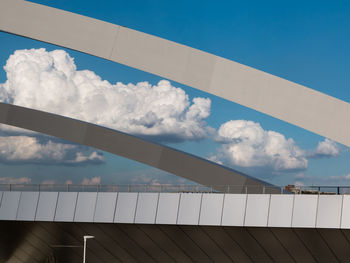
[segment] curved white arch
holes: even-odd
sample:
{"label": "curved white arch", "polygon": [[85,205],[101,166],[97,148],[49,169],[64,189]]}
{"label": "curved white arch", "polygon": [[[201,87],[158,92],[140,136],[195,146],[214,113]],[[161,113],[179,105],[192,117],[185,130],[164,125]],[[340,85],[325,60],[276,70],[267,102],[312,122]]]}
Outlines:
{"label": "curved white arch", "polygon": [[83,16],[49,7],[20,0],[0,0],[0,30],[69,48],[120,63],[179,82],[224,98],[293,124],[346,145],[350,147],[350,104],[346,102],[286,80],[252,68],[199,50],[157,37],[120,26]]}
{"label": "curved white arch", "polygon": [[[147,141],[137,137],[118,131],[62,116],[50,113],[0,102],[0,123],[22,128],[50,135],[76,143],[92,147],[142,163],[162,170],[207,186],[211,186],[215,189],[221,191],[227,190],[227,186],[231,185],[231,192],[246,192],[245,186],[250,186],[249,191],[253,193],[261,193],[263,186],[272,186],[267,183],[231,169],[181,151]],[[279,192],[280,189],[273,187],[267,189],[268,192]]]}

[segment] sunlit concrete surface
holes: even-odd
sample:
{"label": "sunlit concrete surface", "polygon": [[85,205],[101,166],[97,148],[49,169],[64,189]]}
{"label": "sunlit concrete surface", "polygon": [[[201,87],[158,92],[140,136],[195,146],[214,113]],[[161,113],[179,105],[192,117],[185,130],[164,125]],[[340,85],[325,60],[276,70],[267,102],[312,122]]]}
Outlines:
{"label": "sunlit concrete surface", "polygon": [[350,112],[350,104],[346,102],[275,76],[217,56],[170,41],[124,27],[68,12],[37,4],[20,0],[0,0],[0,30],[54,44],[72,49],[120,63],[202,90],[264,113],[334,140],[350,147],[350,124],[349,120]]}

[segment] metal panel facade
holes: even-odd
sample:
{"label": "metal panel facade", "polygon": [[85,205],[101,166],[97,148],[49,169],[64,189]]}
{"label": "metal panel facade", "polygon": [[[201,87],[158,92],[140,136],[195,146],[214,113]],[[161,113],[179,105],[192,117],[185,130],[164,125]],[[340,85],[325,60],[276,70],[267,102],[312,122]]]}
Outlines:
{"label": "metal panel facade", "polygon": [[350,229],[350,195],[344,195],[343,198],[342,210],[341,223],[341,228],[343,228]]}
{"label": "metal panel facade", "polygon": [[117,204],[115,212],[114,221],[114,222],[119,223],[132,223],[134,222],[136,207],[138,197],[138,193],[119,193],[118,196]]}
{"label": "metal panel facade", "polygon": [[97,198],[96,207],[94,217],[94,222],[113,222],[115,211],[118,193],[103,193],[99,192]]}
{"label": "metal panel facade", "polygon": [[40,192],[35,221],[53,221],[54,219],[55,214],[57,205],[58,196],[58,192]]}
{"label": "metal panel facade", "polygon": [[3,195],[0,210],[0,220],[15,220],[17,216],[18,207],[20,198],[21,192],[4,192]]}
{"label": "metal panel facade", "polygon": [[247,197],[247,204],[245,218],[244,226],[267,226],[268,217],[269,209],[270,195],[264,194],[249,194]]}
{"label": "metal panel facade", "polygon": [[144,224],[154,224],[155,222],[156,214],[157,210],[159,193],[139,193],[137,207],[135,219],[135,223]]}
{"label": "metal panel facade", "polygon": [[17,220],[28,221],[34,221],[35,216],[37,208],[38,200],[39,196],[39,192],[22,192],[20,199],[17,215]]}
{"label": "metal panel facade", "polygon": [[281,195],[259,194],[229,194],[207,193],[114,193],[74,192],[15,192],[0,192],[0,220],[12,220],[77,222],[116,223],[157,224],[200,225],[225,226],[267,227],[324,228],[350,228],[350,197],[346,195]]}
{"label": "metal panel facade", "polygon": [[295,195],[293,212],[292,227],[315,227],[316,223],[317,204],[318,202],[318,195]]}
{"label": "metal panel facade", "polygon": [[179,204],[180,194],[176,193],[160,193],[158,204],[157,216],[156,221],[157,224],[176,224]]}
{"label": "metal panel facade", "polygon": [[94,215],[97,197],[97,193],[89,192],[81,192],[77,194],[79,195],[78,196],[76,208],[74,219],[75,222],[93,222]]}
{"label": "metal panel facade", "polygon": [[340,227],[341,219],[342,201],[343,197],[342,195],[320,195],[319,198],[318,202],[317,217],[316,227],[321,228],[338,228]]}
{"label": "metal panel facade", "polygon": [[270,205],[269,213],[268,226],[271,227],[291,227],[292,221],[293,206],[294,200],[294,195],[277,195],[273,194],[272,196],[271,194]]}
{"label": "metal panel facade", "polygon": [[190,225],[194,225],[198,224],[200,211],[202,194],[196,193],[182,193],[180,197],[180,203],[178,215],[177,224]]}
{"label": "metal panel facade", "polygon": [[58,201],[57,206],[55,217],[55,221],[73,222],[74,216],[76,205],[78,193],[76,192],[60,192],[58,197]]}
{"label": "metal panel facade", "polygon": [[243,226],[246,208],[247,194],[226,194],[224,198],[223,211],[222,220],[221,224],[224,226]]}
{"label": "metal panel facade", "polygon": [[203,194],[201,206],[201,210],[199,224],[202,225],[219,225],[221,224],[221,220],[223,207],[223,202],[224,194]]}

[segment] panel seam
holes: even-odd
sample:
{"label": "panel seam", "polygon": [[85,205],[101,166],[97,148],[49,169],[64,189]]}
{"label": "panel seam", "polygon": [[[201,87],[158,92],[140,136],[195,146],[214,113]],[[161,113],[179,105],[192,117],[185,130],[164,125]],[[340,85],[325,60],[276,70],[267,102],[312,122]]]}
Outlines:
{"label": "panel seam", "polygon": [[109,55],[108,60],[111,60],[112,56],[113,55],[115,46],[117,42],[117,40],[121,26],[119,25],[114,25],[117,26],[116,32],[113,40],[111,51]]}
{"label": "panel seam", "polygon": [[137,195],[135,209],[133,221],[134,225],[135,223],[137,212],[139,198],[139,193],[138,191]]}
{"label": "panel seam", "polygon": [[157,221],[158,212],[159,202],[160,197],[160,193],[159,191],[158,195],[156,209],[155,217],[154,222],[155,225]]}
{"label": "panel seam", "polygon": [[202,207],[203,193],[201,195],[200,203],[199,212],[198,221],[197,225],[201,224],[200,223],[200,222]]}
{"label": "panel seam", "polygon": [[222,206],[221,213],[220,226],[222,226],[223,215],[225,203],[226,195],[226,193],[224,193],[223,198]]}

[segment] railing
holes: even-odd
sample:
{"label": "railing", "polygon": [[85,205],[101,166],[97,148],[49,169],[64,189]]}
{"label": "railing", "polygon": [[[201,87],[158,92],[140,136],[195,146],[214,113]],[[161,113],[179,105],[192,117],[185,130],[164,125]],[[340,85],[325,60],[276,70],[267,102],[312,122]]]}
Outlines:
{"label": "railing", "polygon": [[286,186],[285,189],[287,192],[291,192],[295,194],[328,194],[335,195],[346,194],[350,194],[350,186]]}
{"label": "railing", "polygon": [[122,185],[89,185],[67,184],[0,184],[0,191],[45,191],[68,192],[146,192],[191,193],[243,193],[266,194],[272,193],[275,194],[332,194],[330,195],[339,194],[350,194],[350,186],[297,186],[291,185],[279,187],[277,186],[260,186],[250,185],[246,186],[238,185],[218,185],[212,186],[190,185],[173,185],[169,184],[155,185],[138,184]]}
{"label": "railing", "polygon": [[178,192],[201,193],[269,193],[273,191],[278,193],[283,192],[283,188],[277,187],[260,186],[224,185],[207,186],[197,185],[175,185],[169,184],[153,185],[141,184],[119,185],[87,185],[65,184],[0,184],[0,191],[38,191],[81,192],[173,192],[180,193]]}

